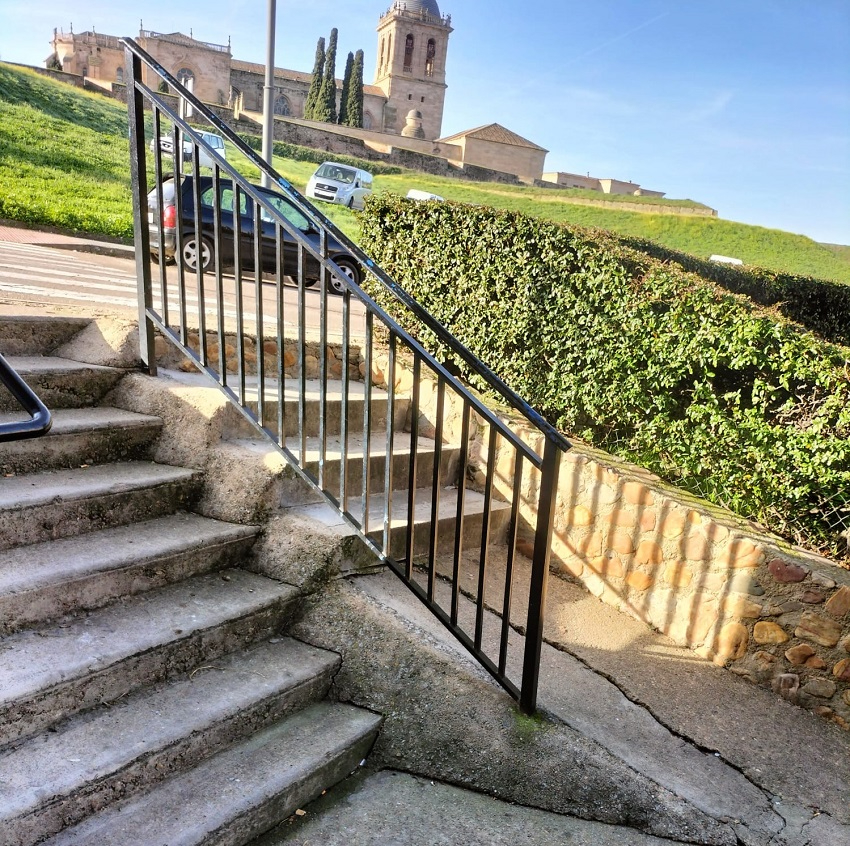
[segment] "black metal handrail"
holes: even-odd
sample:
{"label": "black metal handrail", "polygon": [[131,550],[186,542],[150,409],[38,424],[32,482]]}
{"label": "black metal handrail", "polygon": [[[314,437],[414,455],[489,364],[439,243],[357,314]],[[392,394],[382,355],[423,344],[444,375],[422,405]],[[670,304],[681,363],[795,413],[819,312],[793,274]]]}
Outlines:
{"label": "black metal handrail", "polygon": [[0,425],[0,442],[33,438],[47,434],[52,427],[52,417],[50,412],[40,399],[2,355],[0,355],[0,380],[25,412],[30,416],[29,420],[3,422]]}
{"label": "black metal handrail", "polygon": [[[535,709],[549,556],[560,455],[570,444],[386,274],[317,209],[133,40],[127,37],[126,46],[137,273],[139,281],[140,353],[150,373],[155,374],[154,332],[158,330],[215,381],[246,420],[275,445],[300,476],[310,482],[382,559],[529,712]],[[367,277],[385,288],[543,436],[542,451],[531,446],[458,380],[364,291],[362,284]],[[142,80],[143,67],[210,125],[275,185],[275,193],[249,183],[231,162],[220,157],[178,111]],[[533,519],[533,550],[519,683],[511,678],[509,633],[518,571],[514,566],[518,535]],[[505,570],[494,601],[490,557],[498,514],[508,511]],[[151,111],[151,137],[160,139],[163,118],[171,123],[172,167],[165,169],[160,142],[152,142],[154,188],[149,202],[145,103]],[[380,433],[374,375],[378,326],[385,335],[386,428]],[[328,412],[337,395],[340,403],[339,478],[333,478]],[[312,358],[318,379],[319,431],[313,436],[307,414],[308,370]],[[404,363],[411,369],[406,425],[399,419],[396,374]],[[434,461],[430,472],[420,466],[421,418],[432,428]],[[340,320],[341,358],[334,363],[329,347],[330,320]],[[318,281],[318,324],[307,323],[308,285]],[[362,372],[362,427],[354,422],[357,408],[352,370]],[[488,608],[502,614],[499,634],[484,632]],[[452,528],[439,524],[448,496],[454,497]],[[420,393],[424,380],[430,380],[436,400],[427,409]],[[266,304],[263,271],[273,275],[274,301]],[[481,527],[471,531],[467,511],[477,501]],[[384,460],[383,478],[374,478],[373,458]],[[341,295],[339,310],[329,306],[329,289]],[[357,438],[362,438],[362,464],[353,460]],[[294,342],[286,334],[287,317],[298,330]],[[506,454],[512,478],[496,467]],[[151,256],[158,257],[158,285],[154,285]],[[393,514],[398,506],[405,514],[401,532]],[[419,511],[426,512],[428,529],[416,525]],[[211,164],[211,175],[201,174],[201,156]],[[359,324],[363,345],[351,352]],[[233,267],[232,281],[223,274],[226,259]],[[173,274],[165,266],[171,254],[177,258]],[[285,287],[287,277],[296,281],[296,293]],[[476,447],[472,437],[473,428],[481,430]],[[189,325],[191,311],[197,312],[197,325]],[[294,346],[293,366],[284,362]],[[379,517],[369,513],[377,500]],[[253,311],[244,305],[253,296]]]}

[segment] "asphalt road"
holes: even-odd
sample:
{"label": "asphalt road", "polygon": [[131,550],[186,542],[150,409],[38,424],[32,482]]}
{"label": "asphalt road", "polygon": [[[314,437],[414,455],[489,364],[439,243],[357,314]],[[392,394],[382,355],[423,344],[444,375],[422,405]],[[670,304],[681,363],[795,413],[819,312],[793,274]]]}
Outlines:
{"label": "asphalt road", "polygon": [[[81,252],[63,247],[0,240],[0,301],[6,305],[68,305],[95,314],[110,311],[137,313],[135,263],[130,254],[126,257]],[[285,332],[290,335],[297,331],[298,288],[288,281],[284,286],[283,309]],[[304,299],[305,319],[309,334],[317,333],[320,325],[321,296],[317,286],[305,290]],[[331,294],[327,296],[328,334],[330,339],[340,339],[342,328],[342,298]],[[237,296],[235,278],[226,274],[223,281],[224,316],[229,327],[235,324]],[[276,286],[272,280],[263,283],[263,323],[267,330],[276,324]],[[186,321],[193,327],[197,325],[199,310],[198,285],[194,276],[186,276]],[[175,265],[166,267],[166,294],[171,322],[178,322],[179,316]],[[256,312],[254,281],[247,277],[243,284],[242,298],[247,330],[253,325]],[[208,326],[212,327],[217,313],[214,278],[206,278],[204,308]],[[358,302],[351,300],[351,337],[362,337],[365,310]],[[154,307],[161,312],[162,296],[158,265],[154,264]]]}

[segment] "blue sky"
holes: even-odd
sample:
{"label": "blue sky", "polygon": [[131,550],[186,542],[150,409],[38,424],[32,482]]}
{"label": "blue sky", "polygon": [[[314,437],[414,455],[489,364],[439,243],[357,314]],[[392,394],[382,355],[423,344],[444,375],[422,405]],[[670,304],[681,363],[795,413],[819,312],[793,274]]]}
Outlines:
{"label": "blue sky", "polygon": [[[850,244],[850,0],[575,0],[535,0],[523,3],[500,0],[439,0],[441,12],[451,14],[454,31],[449,44],[444,135],[496,121],[549,150],[545,168],[630,180],[675,198],[691,198],[715,207],[723,218],[804,234],[820,241]],[[367,82],[374,72],[377,21],[390,0],[277,0],[277,65],[310,71],[317,38],[339,28],[340,73],[348,50],[365,49]],[[139,17],[115,3],[57,0],[0,0],[0,59],[40,65],[48,54],[52,28],[91,29],[115,35],[138,34]],[[142,11],[145,29],[191,32],[200,40],[231,44],[236,58],[264,62],[267,0],[147,0]]]}

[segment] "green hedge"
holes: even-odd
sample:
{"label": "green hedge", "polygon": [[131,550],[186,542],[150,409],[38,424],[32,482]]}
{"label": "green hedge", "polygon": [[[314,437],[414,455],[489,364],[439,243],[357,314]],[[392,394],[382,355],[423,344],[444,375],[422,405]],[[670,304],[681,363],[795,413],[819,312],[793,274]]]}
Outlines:
{"label": "green hedge", "polygon": [[745,294],[759,304],[776,308],[784,316],[802,325],[834,343],[850,346],[850,285],[827,280],[780,272],[758,267],[741,267],[713,262],[671,249],[651,241],[629,237],[616,238],[622,244],[667,262],[675,262],[686,270],[694,272],[732,292]]}
{"label": "green hedge", "polygon": [[[396,175],[402,173],[401,168],[359,158],[340,154],[333,154],[323,151],[279,141],[274,141],[273,146],[273,154],[285,158],[297,161],[313,162],[319,164],[328,161],[332,161],[368,171],[374,175]],[[262,152],[262,139],[258,136],[240,133],[239,137],[250,147],[258,152]]]}
{"label": "green hedge", "polygon": [[[850,470],[850,363],[844,351],[684,268],[640,252],[609,233],[555,224],[514,213],[450,203],[415,203],[390,195],[372,197],[361,219],[363,246],[378,263],[519,393],[560,429],[637,463],[696,494],[764,524],[779,534],[841,559],[848,547],[840,533],[850,520]],[[384,295],[381,300],[412,330],[410,320]],[[437,353],[463,371],[463,365],[438,348]],[[421,340],[433,350],[436,340],[420,332]]]}

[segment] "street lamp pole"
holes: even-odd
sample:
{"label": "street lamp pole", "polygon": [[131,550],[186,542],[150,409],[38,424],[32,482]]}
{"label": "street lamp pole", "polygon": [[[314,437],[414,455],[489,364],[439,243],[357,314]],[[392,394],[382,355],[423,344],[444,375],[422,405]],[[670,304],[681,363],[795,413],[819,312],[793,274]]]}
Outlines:
{"label": "street lamp pole", "polygon": [[[274,73],[276,0],[268,0],[267,51],[265,79],[263,94],[263,124],[262,157],[270,166],[272,159],[274,112]],[[271,178],[263,172],[262,179],[262,186],[271,187]]]}

